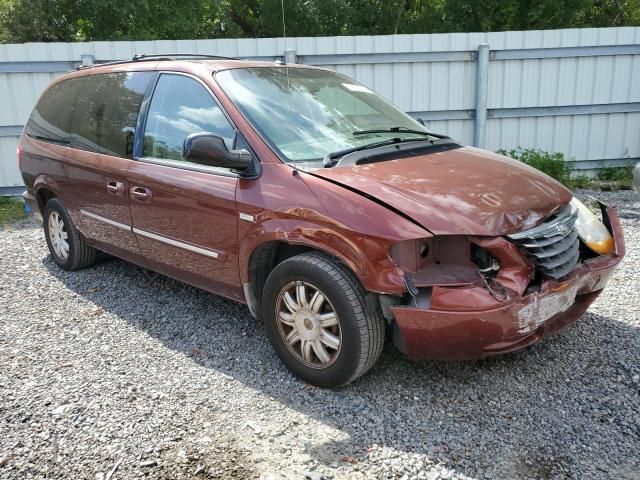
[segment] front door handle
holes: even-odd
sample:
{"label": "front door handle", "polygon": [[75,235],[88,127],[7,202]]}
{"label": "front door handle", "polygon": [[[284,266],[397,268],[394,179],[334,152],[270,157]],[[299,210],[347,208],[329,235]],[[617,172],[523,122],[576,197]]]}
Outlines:
{"label": "front door handle", "polygon": [[106,187],[107,191],[110,193],[118,195],[123,193],[124,191],[124,185],[122,182],[114,181],[108,181]]}
{"label": "front door handle", "polygon": [[130,194],[133,199],[141,201],[146,201],[152,197],[152,192],[148,189],[143,187],[135,186],[130,189]]}

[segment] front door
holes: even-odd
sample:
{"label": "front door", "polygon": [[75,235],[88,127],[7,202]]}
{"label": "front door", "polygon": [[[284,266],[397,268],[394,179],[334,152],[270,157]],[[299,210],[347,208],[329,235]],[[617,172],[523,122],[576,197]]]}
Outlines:
{"label": "front door", "polygon": [[136,238],[131,229],[127,177],[127,171],[133,161],[133,139],[139,110],[146,90],[154,72],[119,72],[85,76],[70,80],[80,83],[74,105],[70,144],[74,148],[69,151],[66,164],[72,207],[82,226],[83,233],[100,248],[126,259],[138,261],[141,255]]}
{"label": "front door", "polygon": [[195,78],[181,74],[163,73],[159,77],[147,109],[141,155],[128,170],[129,193],[134,233],[148,264],[155,270],[224,296],[238,300],[242,298],[238,270],[237,217],[235,196],[238,179],[230,170],[196,164],[183,159],[183,145],[187,135],[198,132],[211,132],[224,138],[229,148],[233,147],[235,130],[207,87]]}

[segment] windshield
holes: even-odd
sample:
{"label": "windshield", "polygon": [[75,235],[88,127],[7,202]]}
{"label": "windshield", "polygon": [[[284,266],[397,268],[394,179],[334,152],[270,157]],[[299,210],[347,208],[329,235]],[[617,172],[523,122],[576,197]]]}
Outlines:
{"label": "windshield", "polygon": [[359,131],[397,128],[428,132],[422,125],[367,88],[342,75],[323,70],[303,68],[289,68],[289,74],[287,79],[287,67],[258,67],[226,70],[216,74],[216,79],[230,98],[252,124],[280,155],[286,161],[321,161],[328,153],[394,138],[411,139],[421,137],[420,133],[413,133],[400,131],[354,134]]}

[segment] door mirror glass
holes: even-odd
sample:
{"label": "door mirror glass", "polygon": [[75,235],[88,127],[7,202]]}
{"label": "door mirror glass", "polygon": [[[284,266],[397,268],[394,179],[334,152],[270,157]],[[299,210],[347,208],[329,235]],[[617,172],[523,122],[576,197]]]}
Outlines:
{"label": "door mirror glass", "polygon": [[206,132],[199,132],[188,135],[184,143],[183,158],[188,161],[200,164],[217,167],[228,168],[236,170],[247,170],[252,164],[252,158],[251,153],[246,150],[229,150],[227,147],[223,138],[214,134]]}

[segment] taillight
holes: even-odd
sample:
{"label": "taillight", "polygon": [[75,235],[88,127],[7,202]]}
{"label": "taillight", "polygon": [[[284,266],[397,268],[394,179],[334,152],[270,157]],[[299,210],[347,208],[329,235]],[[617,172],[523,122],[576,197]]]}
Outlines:
{"label": "taillight", "polygon": [[18,143],[17,150],[17,155],[18,165],[20,168],[21,162],[22,148],[20,143],[19,145]]}

